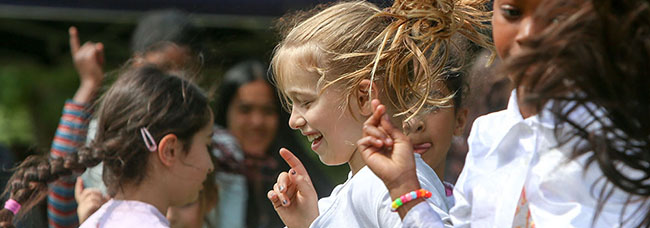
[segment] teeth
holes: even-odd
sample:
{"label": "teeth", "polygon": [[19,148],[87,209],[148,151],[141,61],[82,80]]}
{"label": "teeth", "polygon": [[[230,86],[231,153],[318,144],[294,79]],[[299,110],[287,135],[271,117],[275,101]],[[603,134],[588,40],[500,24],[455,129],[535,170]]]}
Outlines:
{"label": "teeth", "polygon": [[307,140],[308,138],[309,142],[313,142],[316,139],[322,136],[321,134],[314,134],[312,135],[307,135]]}

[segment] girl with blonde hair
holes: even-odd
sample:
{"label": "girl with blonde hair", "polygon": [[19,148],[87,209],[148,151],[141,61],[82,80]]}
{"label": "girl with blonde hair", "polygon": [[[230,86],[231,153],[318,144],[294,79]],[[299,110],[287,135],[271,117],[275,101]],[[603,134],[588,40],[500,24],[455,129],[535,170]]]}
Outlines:
{"label": "girl with blonde hair", "polygon": [[[470,40],[489,48],[489,38],[479,32],[489,17],[482,8],[482,2],[465,2],[448,0],[420,2],[398,1],[391,7],[383,9],[364,1],[338,3],[323,10],[300,14],[289,21],[289,29],[276,49],[272,60],[273,76],[281,95],[291,111],[290,126],[309,138],[312,148],[326,165],[349,164],[351,171],[346,182],[336,187],[329,197],[318,200],[307,171],[292,153],[285,149],[279,152],[291,167],[289,171],[280,174],[273,190],[269,191],[268,196],[287,227],[396,227],[401,226],[400,214],[392,212],[392,201],[396,196],[391,195],[381,181],[370,169],[366,168],[355,142],[362,137],[363,121],[373,113],[370,100],[377,98],[389,105],[387,112],[394,116],[390,121],[397,123],[407,120],[422,109],[433,105],[446,106],[453,97],[453,93],[431,96],[433,90],[437,89],[436,84],[449,69],[461,67],[463,60],[464,40]],[[443,218],[448,218],[447,213],[451,205],[446,204],[444,186],[435,173],[418,155],[414,171],[422,187],[432,192],[422,191],[416,197],[427,198],[426,203]],[[421,12],[420,16],[408,16],[405,11]],[[385,139],[383,143],[392,144],[391,139]]]}

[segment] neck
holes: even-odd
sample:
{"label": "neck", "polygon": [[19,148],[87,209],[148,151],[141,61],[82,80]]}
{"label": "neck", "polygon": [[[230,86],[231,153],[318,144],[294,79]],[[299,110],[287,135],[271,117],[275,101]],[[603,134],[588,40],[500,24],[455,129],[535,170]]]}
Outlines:
{"label": "neck", "polygon": [[433,168],[433,169],[439,178],[441,182],[444,181],[444,176],[446,165],[446,163],[444,159],[437,167]]}
{"label": "neck", "polygon": [[360,153],[355,149],[352,155],[350,161],[349,159],[348,164],[352,173],[352,175],[354,175],[361,169],[366,165],[362,158]]}
{"label": "neck", "polygon": [[168,194],[164,194],[164,188],[144,179],[139,185],[135,185],[127,184],[123,185],[114,198],[117,200],[127,200],[138,201],[146,203],[154,206],[161,214],[165,215],[170,204]]}
{"label": "neck", "polygon": [[537,114],[538,112],[537,108],[533,105],[532,105],[525,101],[525,89],[522,85],[517,88],[517,102],[519,109],[520,112],[523,118],[524,119],[525,119],[532,116]]}

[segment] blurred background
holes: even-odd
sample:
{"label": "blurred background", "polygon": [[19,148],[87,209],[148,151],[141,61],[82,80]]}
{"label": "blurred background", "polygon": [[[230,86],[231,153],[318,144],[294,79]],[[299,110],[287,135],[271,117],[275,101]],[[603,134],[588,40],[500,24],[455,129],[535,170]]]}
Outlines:
{"label": "blurred background", "polygon": [[[283,15],[333,1],[320,0],[130,0],[0,0],[0,185],[3,189],[10,173],[8,169],[29,155],[48,153],[58,124],[64,102],[72,97],[79,86],[79,76],[74,66],[71,55],[68,28],[76,26],[81,44],[88,41],[103,43],[105,82],[103,87],[108,88],[110,83],[137,51],[133,42],[136,28],[144,16],[156,11],[182,11],[196,30],[190,33],[191,52],[198,57],[198,84],[207,91],[215,101],[213,108],[218,116],[220,103],[232,102],[232,97],[220,100],[219,94],[229,92],[219,91],[221,82],[232,78],[239,71],[251,73],[246,67],[255,67],[267,64],[280,37],[275,25]],[[484,67],[489,53],[482,53],[469,73],[470,94],[465,105],[470,109],[464,137],[455,137],[447,161],[445,180],[454,184],[463,166],[467,148],[466,139],[474,119],[483,114],[505,108],[511,87],[508,80],[494,75],[491,68]],[[309,147],[307,140],[296,131],[287,130],[287,114],[283,109],[280,115],[279,129],[273,145],[267,145],[265,151],[276,152],[276,146],[285,146],[287,142],[302,148],[302,159],[308,159],[311,166],[310,174],[319,178],[315,184],[321,196],[329,195],[332,187],[345,181],[349,170],[347,165],[332,167],[323,165]],[[248,179],[249,202],[259,202],[260,206],[248,204],[248,208],[261,208],[268,205],[264,192],[256,192],[259,185],[264,190],[274,182],[275,172],[284,168],[274,163],[265,163],[247,154],[247,160],[242,162],[249,172],[233,172]],[[248,227],[266,227],[261,224],[274,224],[260,211],[259,224],[247,224]],[[391,0],[371,0],[383,8],[392,4]],[[43,227],[43,222],[35,222],[27,227]],[[233,87],[236,91],[243,88],[243,83]],[[269,160],[284,163],[276,157]],[[263,184],[250,184],[258,179]],[[227,174],[233,170],[220,170]],[[33,217],[44,218],[42,214]],[[165,30],[164,26],[155,29]],[[253,166],[257,172],[250,171]]]}
{"label": "blurred background", "polygon": [[[321,0],[223,0],[215,1],[193,0],[95,0],[91,1],[69,0],[50,1],[46,0],[1,0],[0,8],[0,146],[10,151],[14,161],[19,161],[30,154],[45,153],[50,147],[64,101],[73,95],[79,84],[79,79],[72,62],[69,45],[68,27],[74,26],[78,28],[80,41],[103,42],[105,59],[104,70],[107,74],[115,74],[131,56],[131,38],[138,21],[145,13],[153,10],[176,9],[188,13],[192,21],[200,29],[194,42],[199,48],[203,64],[201,68],[202,86],[214,93],[226,69],[243,60],[254,59],[268,61],[279,36],[273,28],[274,21],[286,13],[301,9],[309,9],[318,4],[329,2]],[[347,167],[327,170],[333,180],[337,182],[346,179]],[[385,4],[382,0],[376,3]]]}

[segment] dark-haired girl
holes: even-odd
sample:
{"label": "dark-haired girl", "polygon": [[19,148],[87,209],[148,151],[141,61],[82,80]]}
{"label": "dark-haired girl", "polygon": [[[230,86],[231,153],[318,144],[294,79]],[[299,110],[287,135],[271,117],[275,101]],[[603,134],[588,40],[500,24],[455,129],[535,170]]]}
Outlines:
{"label": "dark-haired girl", "polygon": [[56,158],[30,157],[20,164],[8,184],[6,191],[10,198],[0,213],[0,227],[12,227],[12,221],[17,213],[27,211],[42,199],[48,188],[49,183],[74,171],[104,163],[103,179],[107,186],[111,199],[85,221],[80,227],[169,227],[169,223],[164,215],[168,207],[183,205],[196,200],[206,176],[213,168],[207,148],[211,142],[213,120],[207,98],[200,89],[191,83],[176,76],[166,74],[155,68],[147,66],[131,70],[121,75],[103,97],[97,111],[99,120],[96,137],[90,145],[81,149],[77,154],[71,153]]}
{"label": "dark-haired girl", "polygon": [[[497,0],[494,3],[493,32],[497,52],[507,63],[504,71],[515,84],[507,109],[481,117],[474,122],[469,140],[470,149],[465,166],[454,191],[456,206],[449,211],[455,227],[649,227],[650,164],[649,101],[647,89],[650,85],[647,74],[650,57],[650,3],[646,1],[622,1],[600,0],[583,1]],[[407,160],[412,154],[394,149],[390,157],[368,150],[363,158],[375,172],[385,174],[383,181],[402,187],[412,184],[415,177],[408,178],[391,174],[414,166]],[[418,204],[410,210],[404,220],[408,227],[442,227],[434,212],[426,212],[427,207]],[[414,183],[411,189],[420,188]],[[391,192],[400,190],[394,187]]]}

